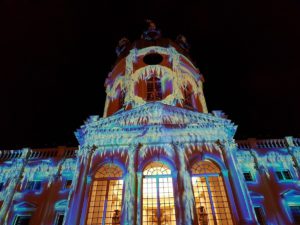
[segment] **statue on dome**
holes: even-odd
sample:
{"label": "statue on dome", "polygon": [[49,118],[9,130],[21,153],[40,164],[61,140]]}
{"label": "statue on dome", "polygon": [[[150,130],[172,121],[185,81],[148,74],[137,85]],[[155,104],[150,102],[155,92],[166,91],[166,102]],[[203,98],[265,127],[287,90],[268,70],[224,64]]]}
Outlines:
{"label": "statue on dome", "polygon": [[189,42],[188,44],[186,37],[185,36],[180,34],[180,35],[177,36],[176,41],[179,46],[183,49],[188,52],[190,48]]}
{"label": "statue on dome", "polygon": [[149,41],[153,41],[159,39],[161,36],[161,32],[158,28],[157,30],[156,24],[153,21],[148,19],[147,21],[146,19],[146,21],[148,25],[148,29],[145,31],[143,33],[141,37],[143,39]]}
{"label": "statue on dome", "polygon": [[122,52],[124,52],[125,49],[130,45],[130,41],[125,37],[124,37],[120,39],[116,48],[116,52],[117,56],[120,56]]}

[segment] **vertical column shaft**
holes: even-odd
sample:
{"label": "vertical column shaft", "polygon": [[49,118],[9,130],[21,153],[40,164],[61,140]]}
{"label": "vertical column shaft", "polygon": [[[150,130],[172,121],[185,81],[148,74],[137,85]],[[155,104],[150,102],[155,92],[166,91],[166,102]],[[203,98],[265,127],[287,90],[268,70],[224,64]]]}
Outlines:
{"label": "vertical column shaft", "polygon": [[83,206],[85,187],[86,189],[87,176],[90,166],[91,158],[94,151],[94,148],[90,147],[86,147],[86,148],[81,150],[83,154],[82,155],[78,157],[77,164],[77,182],[78,183],[74,184],[73,189],[70,193],[69,198],[70,198],[69,205],[69,210],[66,217],[65,224],[71,224],[76,225],[80,224],[80,220],[82,211],[82,204]]}
{"label": "vertical column shaft", "polygon": [[184,146],[175,145],[175,150],[177,155],[179,166],[178,177],[177,181],[178,179],[179,196],[181,196],[181,210],[183,214],[182,216],[183,218],[183,224],[188,225],[197,224],[195,213],[195,204],[193,194],[192,196],[193,191],[190,174],[187,169],[185,156],[184,147]]}
{"label": "vertical column shaft", "polygon": [[245,184],[241,179],[237,170],[234,157],[235,144],[234,143],[222,142],[224,143],[219,143],[222,149],[222,150],[225,160],[226,165],[229,171],[230,171],[231,179],[233,185],[233,189],[235,193],[236,198],[236,206],[238,207],[240,214],[240,224],[256,224],[255,219],[254,211],[252,207],[251,206],[251,200],[250,195],[247,188]]}
{"label": "vertical column shaft", "polygon": [[128,150],[128,163],[127,172],[125,176],[124,183],[124,189],[125,187],[122,208],[122,224],[127,225],[131,225],[135,224],[136,204],[136,171],[135,166],[136,152],[136,148],[135,146],[131,146]]}

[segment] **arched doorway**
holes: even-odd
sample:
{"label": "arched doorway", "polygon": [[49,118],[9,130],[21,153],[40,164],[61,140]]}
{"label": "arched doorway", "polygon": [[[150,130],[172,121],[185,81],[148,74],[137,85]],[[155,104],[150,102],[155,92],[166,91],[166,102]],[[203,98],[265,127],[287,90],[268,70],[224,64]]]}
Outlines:
{"label": "arched doorway", "polygon": [[87,225],[100,225],[104,224],[115,225],[119,225],[120,223],[122,202],[123,184],[123,172],[121,168],[114,164],[108,163],[99,168],[95,174],[92,185],[91,189],[87,221]]}
{"label": "arched doorway", "polygon": [[198,220],[199,225],[217,225],[215,224],[226,225],[233,224],[232,217],[225,186],[222,178],[220,169],[213,163],[209,161],[199,161],[192,165],[191,169],[192,175],[192,182],[197,214]]}
{"label": "arched doorway", "polygon": [[143,179],[142,202],[143,209],[142,212],[142,225],[175,225],[176,223],[175,209],[174,198],[173,183],[171,174],[171,170],[164,164],[160,162],[151,162],[143,171]]}

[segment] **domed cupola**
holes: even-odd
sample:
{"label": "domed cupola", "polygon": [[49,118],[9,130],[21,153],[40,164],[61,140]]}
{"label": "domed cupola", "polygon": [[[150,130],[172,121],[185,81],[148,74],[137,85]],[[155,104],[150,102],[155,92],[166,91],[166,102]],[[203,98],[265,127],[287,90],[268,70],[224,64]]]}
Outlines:
{"label": "domed cupola", "polygon": [[104,112],[104,117],[109,116],[117,112],[125,110],[129,110],[149,103],[158,101],[169,106],[186,108],[186,109],[200,112],[207,113],[207,109],[203,92],[203,77],[199,70],[192,63],[188,56],[189,46],[184,35],[179,35],[175,41],[162,37],[161,32],[152,21],[148,21],[149,25],[148,29],[143,32],[140,39],[131,44],[127,38],[121,39],[116,50],[118,56],[118,60],[112,71],[109,75],[105,83],[107,96]]}

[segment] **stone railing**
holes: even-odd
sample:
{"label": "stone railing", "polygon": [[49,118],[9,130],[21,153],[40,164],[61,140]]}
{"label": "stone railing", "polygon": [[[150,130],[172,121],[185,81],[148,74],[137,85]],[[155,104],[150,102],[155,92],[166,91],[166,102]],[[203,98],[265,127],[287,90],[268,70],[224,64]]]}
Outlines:
{"label": "stone railing", "polygon": [[[60,147],[52,148],[31,149],[29,149],[28,160],[35,159],[56,158],[56,157],[63,158],[71,158],[76,156],[77,148],[73,147],[72,147],[58,146]],[[24,153],[25,149],[20,149],[18,150],[0,150],[0,161],[4,161],[18,158],[22,158],[22,156]]]}
{"label": "stone railing", "polygon": [[239,149],[252,149],[250,148],[257,149],[262,149],[281,148],[285,148],[294,146],[296,147],[300,147],[300,138],[286,137],[282,139],[260,139],[250,138],[246,140],[236,140],[236,142],[238,146]]}

